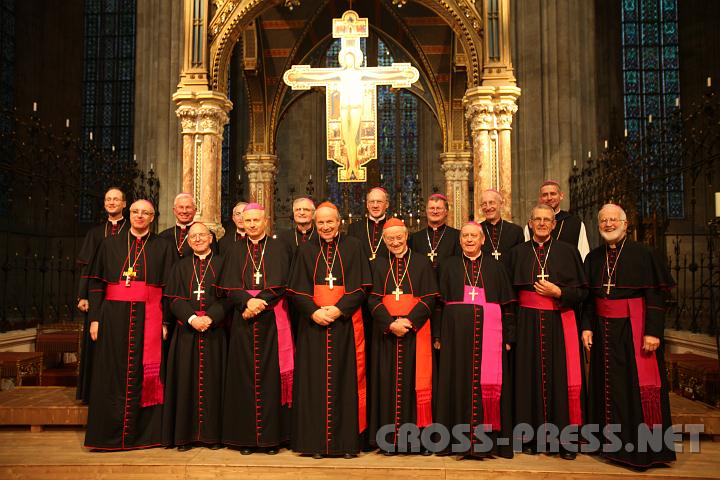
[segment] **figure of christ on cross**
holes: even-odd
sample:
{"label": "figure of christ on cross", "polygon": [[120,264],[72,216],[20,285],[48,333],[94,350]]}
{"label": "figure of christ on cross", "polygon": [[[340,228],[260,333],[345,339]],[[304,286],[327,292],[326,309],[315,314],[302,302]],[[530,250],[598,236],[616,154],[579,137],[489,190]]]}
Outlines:
{"label": "figure of christ on cross", "polygon": [[137,276],[137,274],[134,270],[132,266],[130,266],[124,273],[123,271],[123,276],[125,276],[125,285],[126,287],[130,287],[130,283],[133,278]]}
{"label": "figure of christ on cross", "polygon": [[[363,55],[358,38],[368,36],[367,18],[359,18],[356,12],[349,10],[344,13],[342,19],[333,19],[333,38],[341,38],[341,49],[338,56],[340,68],[313,68],[308,65],[295,65],[283,75],[284,82],[294,90],[306,90],[313,86],[325,86],[327,90],[326,113],[327,146],[328,156],[336,155],[332,160],[342,167],[338,172],[339,182],[366,181],[366,169],[360,166],[376,157],[375,148],[361,150],[361,125],[364,119],[371,124],[373,129],[372,145],[376,145],[376,89],[377,85],[390,85],[394,88],[407,88],[419,78],[419,71],[407,63],[395,63],[389,67],[363,67]],[[344,149],[340,149],[340,153],[330,147],[334,136],[330,124],[339,120],[340,135]],[[369,113],[365,108],[366,102],[373,108]]]}

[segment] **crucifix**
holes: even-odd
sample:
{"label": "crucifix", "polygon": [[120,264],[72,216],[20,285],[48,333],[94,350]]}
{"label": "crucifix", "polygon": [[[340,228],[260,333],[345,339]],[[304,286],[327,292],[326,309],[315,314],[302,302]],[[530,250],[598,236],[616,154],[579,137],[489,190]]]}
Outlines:
{"label": "crucifix", "polygon": [[612,283],[610,278],[609,277],[607,283],[606,283],[602,285],[606,287],[606,294],[610,295],[610,291],[611,287],[613,287],[617,284]]}
{"label": "crucifix", "polygon": [[193,291],[192,293],[196,294],[196,300],[200,300],[201,295],[205,293],[205,290],[201,288],[201,286],[199,283],[198,286],[197,290]]}
{"label": "crucifix", "polygon": [[545,274],[545,269],[541,267],[541,273],[536,277],[540,280],[547,280],[548,277],[549,279],[549,274]]}
{"label": "crucifix", "polygon": [[470,292],[469,295],[471,298],[472,302],[476,301],[475,300],[475,298],[478,294],[474,286],[473,287]]}
{"label": "crucifix", "polygon": [[377,85],[390,85],[394,88],[408,88],[419,79],[419,71],[408,63],[394,63],[388,67],[365,67],[359,39],[369,36],[368,18],[360,18],[354,10],[348,10],[338,19],[333,19],[333,38],[341,38],[341,49],[338,56],[339,68],[313,68],[309,65],[294,65],[282,75],[284,82],[294,90],[307,90],[314,86],[324,86],[326,90],[326,140],[327,159],[338,164],[338,182],[366,182],[368,173],[363,165],[377,157]]}
{"label": "crucifix", "polygon": [[260,279],[261,279],[263,275],[261,274],[259,270],[256,270],[253,276],[254,278],[254,283],[258,285],[260,285]]}
{"label": "crucifix", "polygon": [[501,252],[497,251],[499,250],[494,250],[491,255],[496,259],[494,260],[499,260],[500,255],[501,257]]}
{"label": "crucifix", "polygon": [[329,282],[329,289],[331,289],[331,291],[334,287],[334,281],[338,279],[332,275],[332,272],[328,272],[328,276],[325,277],[325,281]]}
{"label": "crucifix", "polygon": [[437,255],[434,250],[431,250],[431,252],[427,253],[427,256],[430,258],[431,262],[434,262],[434,260]]}
{"label": "crucifix", "polygon": [[400,300],[400,295],[405,294],[399,285],[397,285],[395,291],[394,289],[391,293],[395,296],[395,300],[398,301]]}
{"label": "crucifix", "polygon": [[138,272],[134,271],[134,270],[132,266],[127,267],[129,268],[122,274],[126,277],[125,281],[125,285],[126,287],[130,287],[130,285],[131,279],[136,277]]}

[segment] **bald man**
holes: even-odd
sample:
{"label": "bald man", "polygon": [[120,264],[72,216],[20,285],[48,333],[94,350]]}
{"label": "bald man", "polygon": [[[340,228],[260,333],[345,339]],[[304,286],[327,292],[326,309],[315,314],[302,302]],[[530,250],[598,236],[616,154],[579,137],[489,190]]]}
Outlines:
{"label": "bald man", "polygon": [[166,331],[163,322],[162,293],[173,262],[172,246],[152,233],[150,229],[155,213],[153,205],[147,200],[138,200],[130,206],[130,230],[125,234],[108,237],[102,244],[90,272],[89,299],[90,338],[96,343],[91,386],[85,447],[96,450],[124,450],[153,447],[161,444],[162,407],[164,396],[162,377],[164,368],[162,349],[163,335]]}

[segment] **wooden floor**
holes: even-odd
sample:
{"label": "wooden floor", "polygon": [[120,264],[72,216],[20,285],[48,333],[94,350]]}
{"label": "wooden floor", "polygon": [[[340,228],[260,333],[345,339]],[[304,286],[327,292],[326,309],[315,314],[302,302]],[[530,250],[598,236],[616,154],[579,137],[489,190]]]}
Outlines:
{"label": "wooden floor", "polygon": [[262,479],[335,479],[350,480],[363,478],[388,480],[399,477],[415,480],[436,479],[523,479],[527,478],[566,479],[600,480],[605,479],[703,479],[720,478],[720,443],[704,441],[700,453],[681,453],[673,467],[656,469],[641,473],[629,471],[586,455],[579,455],[575,462],[542,455],[530,456],[519,454],[513,459],[471,460],[458,460],[453,457],[430,457],[408,456],[385,457],[376,453],[366,454],[354,459],[328,459],[316,460],[283,450],[276,456],[261,454],[242,456],[239,452],[226,449],[214,451],[198,448],[185,452],[159,448],[140,451],[93,453],[82,448],[84,432],[80,430],[50,430],[40,433],[16,430],[0,430],[0,476],[3,480],[16,479],[47,479],[54,480],[86,478],[119,479],[210,479],[215,480],[235,478]]}

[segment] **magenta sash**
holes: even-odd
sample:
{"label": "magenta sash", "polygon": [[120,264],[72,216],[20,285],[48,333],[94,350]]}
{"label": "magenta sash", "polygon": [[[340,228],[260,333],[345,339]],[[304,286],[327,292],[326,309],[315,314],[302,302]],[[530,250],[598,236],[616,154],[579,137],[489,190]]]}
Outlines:
{"label": "magenta sash", "polygon": [[[278,338],[278,348],[279,366],[281,382],[281,405],[287,405],[292,408],[292,395],[294,364],[294,349],[288,312],[287,299],[284,297],[272,307],[275,315],[276,326]],[[254,297],[262,290],[246,290],[251,295]]]}
{"label": "magenta sash", "polygon": [[483,325],[480,381],[481,386],[484,420],[484,424],[491,425],[494,431],[500,431],[500,402],[502,386],[502,355],[503,351],[502,330],[502,317],[500,304],[492,302],[487,302],[484,289],[464,284],[464,297],[462,302],[447,302],[447,305],[457,305],[466,304],[483,306]]}
{"label": "magenta sash", "polygon": [[163,404],[164,400],[164,390],[160,375],[160,369],[162,346],[162,288],[148,285],[143,281],[132,281],[128,287],[123,284],[108,284],[106,289],[105,300],[129,302],[145,302],[145,310],[142,366],[143,364],[143,377],[140,406],[144,407]]}
{"label": "magenta sash", "polygon": [[599,316],[607,318],[630,318],[634,350],[644,421],[647,426],[652,429],[655,424],[662,424],[660,397],[661,380],[655,351],[651,352],[646,352],[642,349],[645,323],[645,302],[642,297],[615,300],[596,298],[596,309]]}
{"label": "magenta sash", "polygon": [[579,339],[575,315],[573,310],[568,308],[561,308],[556,300],[531,291],[519,290],[519,306],[539,310],[547,310],[560,311],[565,343],[565,352],[568,389],[569,420],[570,424],[582,425],[582,413],[580,397],[582,383]]}

